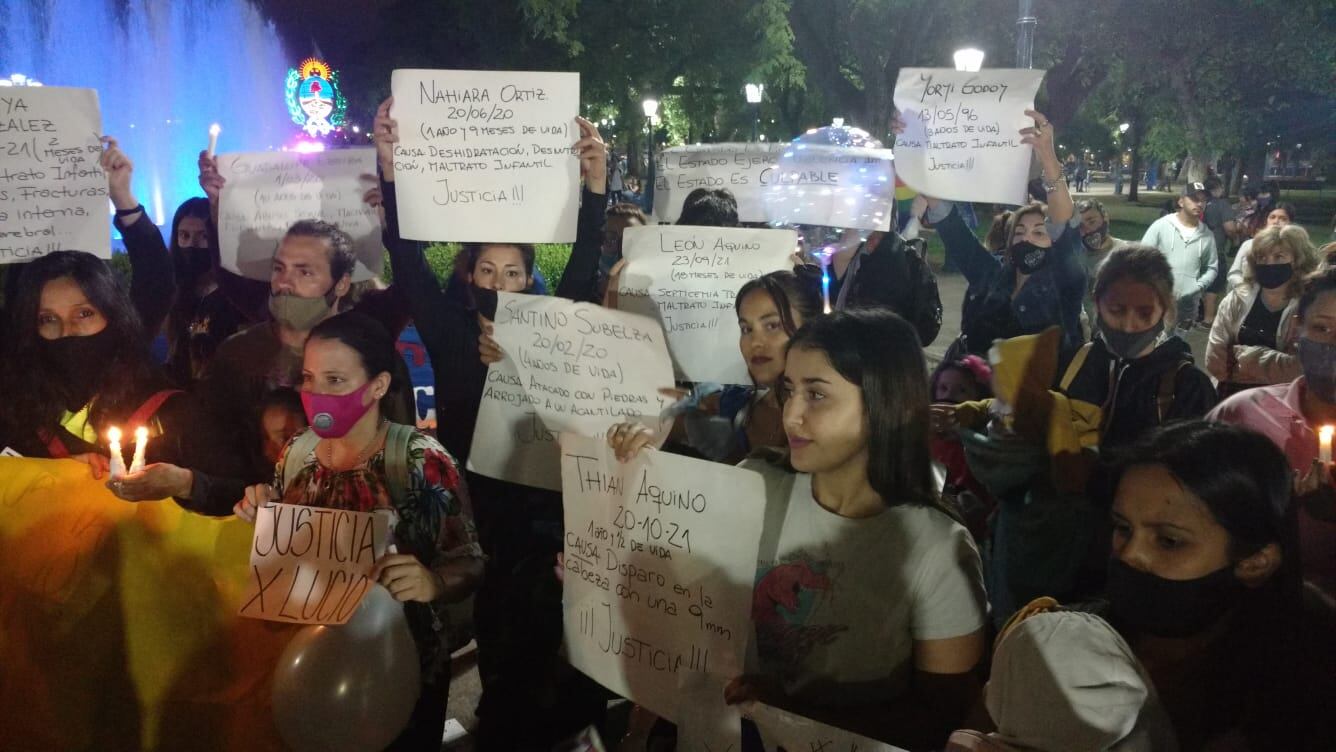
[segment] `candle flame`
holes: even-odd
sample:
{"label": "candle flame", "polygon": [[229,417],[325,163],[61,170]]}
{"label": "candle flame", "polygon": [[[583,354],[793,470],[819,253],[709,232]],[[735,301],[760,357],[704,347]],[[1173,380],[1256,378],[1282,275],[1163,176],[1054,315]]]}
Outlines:
{"label": "candle flame", "polygon": [[135,429],[135,437],[137,443],[142,443],[148,440],[148,429],[142,426]]}
{"label": "candle flame", "polygon": [[1332,440],[1334,434],[1336,434],[1336,428],[1330,425],[1327,425],[1320,427],[1319,432],[1320,440],[1328,442]]}
{"label": "candle flame", "polygon": [[117,427],[113,426],[109,428],[107,433],[109,441],[113,443],[119,443],[122,437],[121,430]]}
{"label": "candle flame", "polygon": [[216,136],[221,132],[221,128],[218,123],[214,123],[210,126],[209,131],[210,135]]}

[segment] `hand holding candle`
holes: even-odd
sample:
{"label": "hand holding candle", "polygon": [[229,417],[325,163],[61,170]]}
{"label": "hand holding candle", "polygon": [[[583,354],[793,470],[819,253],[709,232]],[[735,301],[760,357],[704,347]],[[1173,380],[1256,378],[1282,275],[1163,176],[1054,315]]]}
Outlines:
{"label": "hand holding candle", "polygon": [[1329,425],[1324,425],[1319,428],[1319,461],[1325,465],[1329,465],[1332,461],[1332,446],[1333,434],[1336,433],[1336,427]]}
{"label": "hand holding candle", "polygon": [[218,137],[221,130],[219,123],[213,123],[209,129],[209,140],[207,154],[212,159],[215,155]]}
{"label": "hand holding candle", "polygon": [[122,448],[120,443],[121,437],[121,432],[119,428],[113,426],[108,429],[108,433],[110,457],[110,476],[112,480],[117,480],[127,475],[122,452]]}
{"label": "hand holding candle", "polygon": [[136,445],[131,465],[128,473],[132,475],[140,473],[144,470],[146,449],[149,439],[148,431],[146,427],[140,426],[135,431]]}

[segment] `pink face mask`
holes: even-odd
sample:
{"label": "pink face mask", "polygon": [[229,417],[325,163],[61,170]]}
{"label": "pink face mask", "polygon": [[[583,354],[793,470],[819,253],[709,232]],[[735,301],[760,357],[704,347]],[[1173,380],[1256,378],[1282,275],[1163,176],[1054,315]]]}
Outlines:
{"label": "pink face mask", "polygon": [[301,398],[305,413],[312,430],[321,438],[340,438],[346,435],[356,423],[367,413],[373,403],[363,404],[362,398],[373,382],[369,381],[360,388],[349,394],[339,395],[317,394],[305,391],[301,391]]}

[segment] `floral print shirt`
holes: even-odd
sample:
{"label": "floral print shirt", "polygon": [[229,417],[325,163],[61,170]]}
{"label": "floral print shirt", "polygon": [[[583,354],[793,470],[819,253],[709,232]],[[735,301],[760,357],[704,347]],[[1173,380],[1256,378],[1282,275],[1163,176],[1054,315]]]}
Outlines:
{"label": "floral print shirt", "polygon": [[[431,570],[453,559],[482,558],[466,488],[456,462],[435,438],[415,429],[408,443],[407,487],[402,498],[394,498],[390,491],[383,448],[360,467],[336,472],[320,464],[316,457],[319,445],[305,457],[288,456],[296,437],[287,445],[276,466],[274,485],[283,503],[362,512],[389,509],[396,517],[390,536],[400,554],[411,554]],[[428,604],[411,602],[404,605],[422,659],[424,682],[439,678],[449,654],[444,650],[447,621],[444,602]],[[290,487],[283,487],[287,462],[302,463]]]}

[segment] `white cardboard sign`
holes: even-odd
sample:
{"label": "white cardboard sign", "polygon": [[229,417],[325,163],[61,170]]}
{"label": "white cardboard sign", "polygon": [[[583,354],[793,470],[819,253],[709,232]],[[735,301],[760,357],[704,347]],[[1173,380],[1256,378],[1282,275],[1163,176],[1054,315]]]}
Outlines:
{"label": "white cardboard sign", "polygon": [[627,228],[623,237],[623,253],[628,263],[621,272],[617,308],[661,321],[679,379],[741,385],[750,383],[747,368],[738,348],[740,334],[735,307],[737,292],[744,284],[767,273],[792,267],[790,256],[796,251],[797,235],[791,230],[728,228],[665,225]]}
{"label": "white cardboard sign", "polygon": [[709,692],[699,701],[723,703],[718,687],[742,673],[745,650],[751,635],[751,598],[765,505],[763,479],[753,471],[647,450],[628,463],[619,462],[604,441],[565,434],[561,435],[565,536],[564,615],[566,645],[571,664],[612,690],[675,722],[681,719],[684,692]]}
{"label": "white cardboard sign", "polygon": [[239,612],[239,616],[292,623],[313,624],[343,624],[349,619],[374,581],[369,578],[376,561],[385,551],[388,531],[387,515],[299,505],[274,504],[257,509],[250,561],[252,573]]}
{"label": "white cardboard sign", "polygon": [[663,330],[654,320],[589,304],[544,296],[500,292],[493,336],[512,364],[536,414],[551,432],[569,431],[587,436],[601,436],[612,423],[645,418],[657,419],[670,400],[657,391],[675,386]]}
{"label": "white cardboard sign", "polygon": [[1032,148],[1021,142],[1020,130],[1034,124],[1023,112],[1030,108],[1046,71],[1025,69],[992,69],[968,73],[949,69],[901,68],[893,99],[907,128],[896,138],[897,169],[903,182],[923,194],[951,200],[1015,204],[1025,203]]}
{"label": "white cardboard sign", "polygon": [[398,120],[400,140],[395,146],[394,159],[400,229],[405,238],[467,242],[562,243],[575,241],[579,198],[579,160],[573,148],[581,136],[575,119],[579,112],[579,75],[575,73],[401,69],[392,72],[393,116]]}
{"label": "white cardboard sign", "polygon": [[366,191],[377,185],[375,149],[366,147],[310,153],[286,152],[232,153],[217,156],[220,175],[227,180],[220,197],[219,216],[220,261],[224,268],[252,279],[269,281],[274,250],[290,226],[301,219],[319,219],[333,224],[352,236],[357,263],[353,273],[354,282],[381,276],[384,256],[380,222],[376,210],[363,201]]}
{"label": "white cardboard sign", "polygon": [[508,359],[492,364],[489,368],[477,419],[467,467],[470,471],[489,477],[529,486],[556,491],[561,491],[560,450],[556,434],[547,429],[512,362]]}
{"label": "white cardboard sign", "polygon": [[60,250],[83,250],[105,259],[111,256],[107,177],[100,167],[102,125],[97,91],[91,88],[40,87],[0,87],[0,264],[25,262]]}

